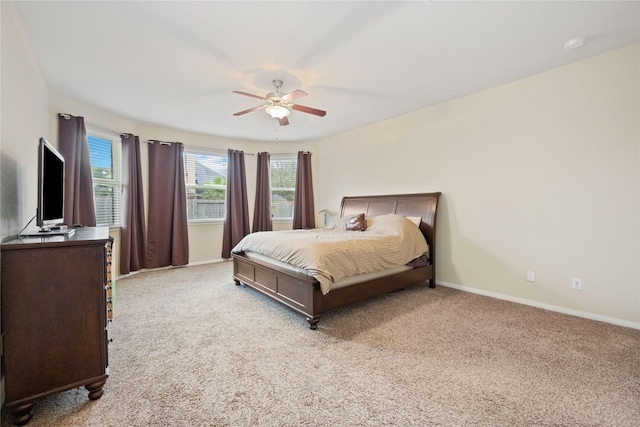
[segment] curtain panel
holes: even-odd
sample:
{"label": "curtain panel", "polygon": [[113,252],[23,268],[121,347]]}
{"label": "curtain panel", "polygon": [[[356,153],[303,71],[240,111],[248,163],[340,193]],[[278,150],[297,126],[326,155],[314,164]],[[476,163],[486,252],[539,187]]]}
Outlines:
{"label": "curtain panel", "polygon": [[257,154],[257,166],[256,195],[254,209],[254,214],[252,232],[265,231],[272,231],[271,195],[270,176],[270,154],[266,152],[261,152]]}
{"label": "curtain panel", "polygon": [[58,114],[58,148],[65,161],[64,211],[64,220],[67,225],[78,224],[86,226],[96,226],[91,166],[85,122],[83,117],[77,117],[66,114]]}
{"label": "curtain panel", "polygon": [[122,223],[120,243],[120,273],[125,274],[145,268],[146,255],[145,238],[145,218],[143,188],[140,154],[140,144],[139,137],[131,134],[121,135],[123,171],[122,176]]}
{"label": "curtain panel", "polygon": [[292,229],[308,229],[315,228],[315,213],[313,189],[311,163],[311,153],[300,151],[297,156],[297,165],[296,182],[294,198],[294,205]]}
{"label": "curtain panel", "polygon": [[184,174],[183,152],[184,148],[182,143],[173,143],[157,141],[149,141],[149,206],[147,240],[147,256],[146,267],[153,268],[168,266],[179,266],[188,264],[189,257],[188,234],[188,226],[186,206],[186,190]]}
{"label": "curtain panel", "polygon": [[226,211],[223,234],[222,258],[227,259],[231,257],[230,253],[234,246],[245,236],[250,233],[248,203],[247,197],[244,155],[242,151],[228,149]]}

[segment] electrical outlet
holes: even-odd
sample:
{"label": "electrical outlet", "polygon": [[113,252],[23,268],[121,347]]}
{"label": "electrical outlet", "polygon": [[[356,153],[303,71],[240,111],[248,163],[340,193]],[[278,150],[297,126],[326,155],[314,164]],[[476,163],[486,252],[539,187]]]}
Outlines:
{"label": "electrical outlet", "polygon": [[527,281],[531,282],[535,282],[536,278],[536,275],[534,271],[527,271]]}
{"label": "electrical outlet", "polygon": [[581,278],[579,278],[573,277],[571,283],[572,289],[577,290],[582,290],[582,285]]}

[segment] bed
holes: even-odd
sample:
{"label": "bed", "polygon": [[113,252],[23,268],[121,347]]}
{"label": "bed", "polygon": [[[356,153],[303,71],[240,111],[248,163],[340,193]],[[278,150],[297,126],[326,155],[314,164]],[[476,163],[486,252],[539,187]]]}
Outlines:
{"label": "bed", "polygon": [[430,193],[344,197],[341,202],[340,217],[345,218],[364,213],[366,218],[371,218],[391,214],[410,218],[417,223],[428,247],[428,262],[409,267],[371,274],[364,274],[340,280],[348,284],[323,291],[320,281],[307,273],[280,261],[246,251],[232,251],[233,267],[233,278],[236,285],[244,284],[278,301],[305,316],[310,328],[315,330],[322,315],[326,312],[416,284],[427,282],[430,288],[435,288],[436,234],[436,217],[438,200],[441,192]]}

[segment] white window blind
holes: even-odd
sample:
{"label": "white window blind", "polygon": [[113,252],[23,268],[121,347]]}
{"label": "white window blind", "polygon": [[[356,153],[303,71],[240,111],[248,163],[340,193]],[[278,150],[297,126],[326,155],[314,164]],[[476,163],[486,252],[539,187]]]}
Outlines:
{"label": "white window blind", "polygon": [[297,160],[294,154],[283,156],[273,157],[270,159],[271,193],[271,208],[272,218],[277,219],[293,219],[293,212],[297,165]]}
{"label": "white window blind", "polygon": [[121,149],[121,141],[117,138],[88,130],[88,141],[92,174],[95,212],[97,225],[117,227],[121,225],[121,204],[122,185],[121,164],[122,160]]}

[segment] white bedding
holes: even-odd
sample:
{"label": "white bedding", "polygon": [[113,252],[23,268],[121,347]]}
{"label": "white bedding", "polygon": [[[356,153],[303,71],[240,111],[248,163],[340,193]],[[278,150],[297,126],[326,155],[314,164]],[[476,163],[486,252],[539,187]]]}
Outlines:
{"label": "white bedding", "polygon": [[323,295],[329,292],[333,284],[347,277],[387,270],[403,266],[428,251],[428,246],[420,230],[409,220],[402,216],[391,214],[367,218],[367,227],[365,231],[351,231],[318,229],[308,230],[295,230],[251,233],[244,238],[233,248],[232,253],[238,253],[248,251],[267,256],[300,268],[319,281]]}

